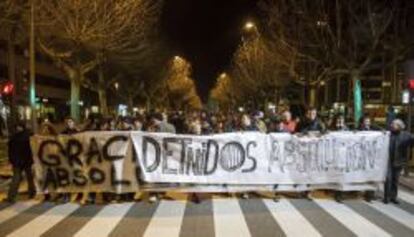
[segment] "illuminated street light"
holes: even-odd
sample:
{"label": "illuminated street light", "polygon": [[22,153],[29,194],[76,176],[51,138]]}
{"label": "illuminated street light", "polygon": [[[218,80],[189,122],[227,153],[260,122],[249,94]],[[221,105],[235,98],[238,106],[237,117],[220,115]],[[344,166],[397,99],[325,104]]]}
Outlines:
{"label": "illuminated street light", "polygon": [[117,91],[119,88],[119,83],[117,82],[115,82],[114,86]]}
{"label": "illuminated street light", "polygon": [[244,25],[245,30],[249,31],[257,27],[255,25],[253,22],[249,21],[245,24],[245,27]]}

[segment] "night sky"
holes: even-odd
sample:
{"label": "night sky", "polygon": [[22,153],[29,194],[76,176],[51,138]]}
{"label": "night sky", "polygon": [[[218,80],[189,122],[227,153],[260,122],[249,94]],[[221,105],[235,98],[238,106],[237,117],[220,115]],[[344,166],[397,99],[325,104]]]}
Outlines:
{"label": "night sky", "polygon": [[256,9],[256,0],[166,0],[162,17],[162,29],[169,45],[170,45],[176,54],[185,58],[192,64],[193,70],[193,77],[196,82],[199,93],[204,101],[207,99],[209,91],[213,86],[218,75],[229,68],[233,54],[241,40],[242,28],[245,22],[254,17]]}

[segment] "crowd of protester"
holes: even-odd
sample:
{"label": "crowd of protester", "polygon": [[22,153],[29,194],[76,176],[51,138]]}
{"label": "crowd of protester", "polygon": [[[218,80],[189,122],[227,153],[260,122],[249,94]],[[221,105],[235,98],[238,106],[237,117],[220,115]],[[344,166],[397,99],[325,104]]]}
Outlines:
{"label": "crowd of protester", "polygon": [[[60,130],[46,119],[39,127],[38,133],[42,135],[74,134],[86,131],[142,131],[202,135],[246,131],[255,131],[263,133],[281,133],[322,134],[331,131],[343,131],[358,130],[363,131],[376,130],[380,128],[373,125],[369,117],[362,117],[358,126],[348,126],[346,118],[342,113],[324,120],[319,117],[317,108],[308,108],[304,117],[295,116],[288,110],[277,112],[264,113],[260,111],[244,112],[216,112],[198,111],[186,112],[178,111],[167,113],[156,112],[124,117],[105,117],[97,115],[90,116],[84,124],[76,124],[72,118],[66,118],[64,128]],[[384,203],[392,202],[398,203],[397,196],[398,178],[402,168],[407,162],[408,157],[406,151],[413,142],[414,138],[410,133],[403,131],[405,126],[402,120],[393,118],[388,124],[391,131],[390,148],[390,166],[387,173],[387,180],[385,184],[385,190]],[[14,174],[9,191],[7,200],[11,202],[15,201],[17,191],[24,172],[29,180],[29,194],[32,198],[35,194],[31,169],[33,162],[29,142],[30,134],[23,123],[18,123],[16,127],[16,134],[12,136],[9,142],[9,155]],[[103,193],[102,197],[106,202],[139,199],[135,194],[119,194]],[[46,199],[66,202],[73,198],[74,194],[63,193],[56,196],[45,195]],[[95,193],[74,195],[79,199],[89,202],[94,202],[97,196]],[[149,193],[148,201],[153,202],[166,195],[162,193]],[[343,192],[334,190],[333,194],[338,203],[343,200]],[[365,196],[368,202],[374,197],[373,192],[367,192]],[[200,202],[198,195],[192,192],[191,197],[194,202]],[[309,191],[301,192],[302,197],[309,198]],[[242,198],[249,198],[249,193],[242,193]]]}

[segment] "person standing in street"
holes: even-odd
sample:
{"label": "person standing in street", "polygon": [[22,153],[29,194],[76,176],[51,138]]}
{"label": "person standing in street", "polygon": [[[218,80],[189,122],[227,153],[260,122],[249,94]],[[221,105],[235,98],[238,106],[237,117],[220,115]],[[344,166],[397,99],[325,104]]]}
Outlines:
{"label": "person standing in street", "polygon": [[397,201],[399,180],[400,174],[404,166],[407,165],[409,159],[408,154],[408,150],[414,143],[414,136],[410,133],[405,130],[405,125],[403,121],[399,119],[394,119],[391,123],[390,127],[391,133],[390,139],[389,154],[389,160],[387,172],[386,179],[384,186],[384,196],[383,201],[386,205],[390,202],[395,204],[399,204],[398,199]]}
{"label": "person standing in street", "polygon": [[25,173],[27,180],[28,184],[28,188],[29,198],[33,198],[36,194],[32,170],[33,160],[32,151],[30,145],[30,138],[31,134],[23,123],[18,123],[16,126],[16,132],[10,139],[8,143],[8,151],[9,159],[13,169],[13,175],[8,194],[6,201],[9,202],[14,203],[17,195],[20,184],[22,180],[23,173]]}

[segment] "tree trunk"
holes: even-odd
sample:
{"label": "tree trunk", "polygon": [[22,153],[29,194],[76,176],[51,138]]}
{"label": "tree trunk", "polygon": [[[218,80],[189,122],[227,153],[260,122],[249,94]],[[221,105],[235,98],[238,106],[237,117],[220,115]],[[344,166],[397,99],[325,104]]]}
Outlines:
{"label": "tree trunk", "polygon": [[109,112],[108,110],[107,99],[106,87],[105,83],[105,79],[103,69],[100,65],[98,72],[98,92],[100,107],[100,111],[103,116],[108,116]]}
{"label": "tree trunk", "polygon": [[71,78],[71,104],[70,102],[71,108],[71,116],[75,121],[79,122],[80,120],[80,104],[79,106],[80,98],[80,91],[81,85],[80,80],[80,76],[77,72],[78,78]]}
{"label": "tree trunk", "polygon": [[359,73],[357,72],[353,72],[351,76],[352,79],[354,103],[354,121],[356,126],[358,124],[360,119],[362,116],[362,98],[361,83],[359,79]]}
{"label": "tree trunk", "polygon": [[133,114],[133,110],[134,106],[133,97],[130,95],[128,95],[127,106],[128,104],[128,111],[131,115]]}
{"label": "tree trunk", "polygon": [[100,107],[100,111],[103,116],[108,116],[109,114],[109,112],[107,104],[107,93],[105,88],[99,88],[98,91]]}
{"label": "tree trunk", "polygon": [[315,107],[317,106],[316,99],[317,90],[316,86],[310,85],[309,86],[309,104],[311,107]]}
{"label": "tree trunk", "polygon": [[15,54],[13,34],[11,32],[9,39],[7,43],[8,73],[8,78],[10,82],[14,87],[14,89],[11,95],[10,102],[10,118],[5,123],[8,127],[9,134],[12,134],[14,131],[14,126],[16,122],[17,118],[17,97],[16,99],[17,94],[16,91],[18,87],[16,82],[16,65]]}
{"label": "tree trunk", "polygon": [[150,111],[151,109],[151,99],[149,95],[147,94],[145,94],[146,102],[146,111]]}

